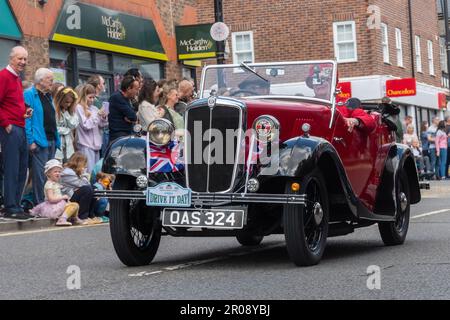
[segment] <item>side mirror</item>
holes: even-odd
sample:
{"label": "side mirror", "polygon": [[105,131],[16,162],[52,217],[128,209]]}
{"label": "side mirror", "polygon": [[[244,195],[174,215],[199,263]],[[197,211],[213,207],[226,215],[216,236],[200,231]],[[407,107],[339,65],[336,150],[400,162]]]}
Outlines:
{"label": "side mirror", "polygon": [[398,115],[400,112],[400,108],[399,110],[398,106],[388,103],[383,103],[385,104],[381,104],[380,108],[383,115],[387,115],[389,116],[394,115]]}
{"label": "side mirror", "polygon": [[389,117],[391,116],[383,116],[382,119],[385,124],[386,124],[390,131],[392,131],[397,132],[398,128],[395,122]]}

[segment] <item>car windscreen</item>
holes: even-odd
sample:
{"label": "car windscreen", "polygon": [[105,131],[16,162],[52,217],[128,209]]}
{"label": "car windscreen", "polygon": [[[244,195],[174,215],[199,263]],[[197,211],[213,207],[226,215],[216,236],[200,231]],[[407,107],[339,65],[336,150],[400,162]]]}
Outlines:
{"label": "car windscreen", "polygon": [[237,97],[258,96],[285,96],[313,98],[330,101],[334,90],[333,85],[335,82],[333,78],[335,74],[334,70],[335,66],[333,62],[298,62],[300,63],[254,64],[228,65],[222,65],[212,66],[205,68],[202,78],[202,98],[208,97],[212,94],[223,96]]}

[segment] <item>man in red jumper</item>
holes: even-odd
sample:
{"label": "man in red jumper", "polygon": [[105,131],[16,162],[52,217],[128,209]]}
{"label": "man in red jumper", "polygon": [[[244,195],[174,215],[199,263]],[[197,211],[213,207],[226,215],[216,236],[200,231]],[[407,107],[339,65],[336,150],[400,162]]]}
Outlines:
{"label": "man in red jumper", "polygon": [[20,205],[23,189],[26,181],[26,177],[28,161],[28,145],[25,130],[25,119],[31,116],[31,111],[27,111],[24,100],[21,80],[19,75],[24,69],[27,63],[28,54],[25,48],[19,46],[13,48],[10,54],[9,65],[4,69],[0,71],[0,141],[3,154],[4,174],[4,196],[5,212],[4,217],[14,219],[27,220],[33,217],[24,212]]}

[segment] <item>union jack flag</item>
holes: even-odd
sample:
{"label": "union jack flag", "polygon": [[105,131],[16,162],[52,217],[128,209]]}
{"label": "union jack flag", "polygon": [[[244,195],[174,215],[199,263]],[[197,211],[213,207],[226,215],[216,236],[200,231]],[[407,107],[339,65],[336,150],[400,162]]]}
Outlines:
{"label": "union jack flag", "polygon": [[180,156],[181,154],[182,144],[175,141],[171,141],[169,145],[163,146],[156,146],[150,143],[148,148],[149,152],[148,158],[149,160],[149,173],[159,173],[178,172],[184,169],[184,164],[182,159]]}
{"label": "union jack flag", "polygon": [[265,147],[263,143],[259,142],[255,142],[255,144],[252,151],[250,162],[250,164],[257,164],[259,158],[261,160],[262,155],[263,157],[263,152]]}

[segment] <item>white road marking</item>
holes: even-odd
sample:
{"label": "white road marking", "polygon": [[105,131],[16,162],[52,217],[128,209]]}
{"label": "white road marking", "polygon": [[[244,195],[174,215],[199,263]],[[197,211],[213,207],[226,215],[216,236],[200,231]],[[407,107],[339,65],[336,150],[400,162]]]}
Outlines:
{"label": "white road marking", "polygon": [[201,260],[197,260],[177,265],[166,267],[161,270],[158,270],[150,272],[143,271],[138,273],[127,275],[130,277],[138,277],[155,275],[167,272],[175,271],[191,267],[205,264],[209,263],[228,259],[233,257],[240,256],[248,255],[257,252],[265,251],[267,250],[285,246],[285,242],[280,244],[275,244],[259,248],[255,248],[243,251],[236,252],[227,254],[227,255]]}
{"label": "white road marking", "polygon": [[424,217],[433,215],[442,213],[450,211],[450,209],[441,209],[443,210],[439,210],[426,213],[418,215],[411,217],[411,219],[416,219]]}
{"label": "white road marking", "polygon": [[109,225],[110,224],[98,224],[94,225],[75,226],[61,227],[54,227],[43,229],[35,230],[23,231],[4,233],[0,233],[0,237],[14,236],[19,235],[25,235],[43,233],[50,232],[67,230],[71,230],[80,228],[84,228],[97,227]]}

